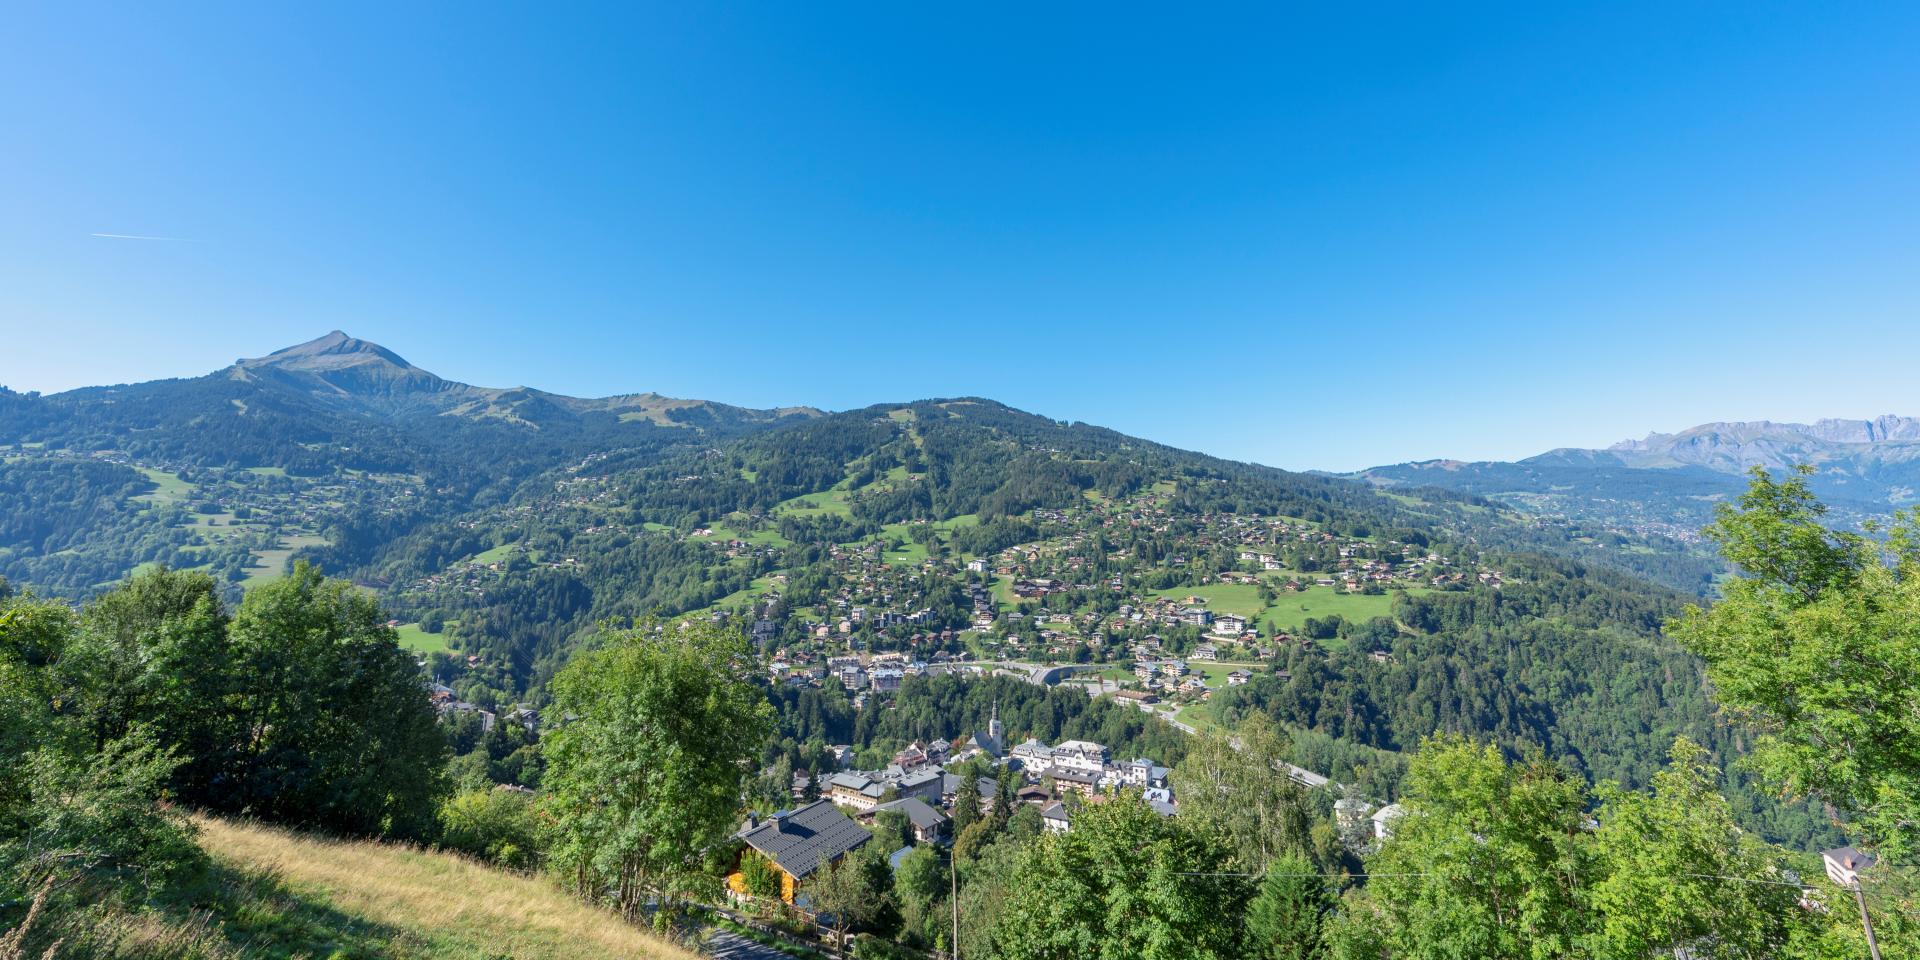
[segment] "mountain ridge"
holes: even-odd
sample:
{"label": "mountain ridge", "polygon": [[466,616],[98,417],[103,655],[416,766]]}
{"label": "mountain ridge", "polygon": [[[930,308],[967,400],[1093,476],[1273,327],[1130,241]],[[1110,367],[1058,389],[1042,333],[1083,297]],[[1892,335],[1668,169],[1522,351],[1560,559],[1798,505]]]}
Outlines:
{"label": "mountain ridge", "polygon": [[1836,524],[1853,527],[1892,510],[1920,504],[1920,418],[1885,413],[1869,419],[1824,418],[1809,424],[1766,420],[1709,422],[1670,433],[1656,431],[1602,448],[1561,447],[1515,461],[1426,460],[1379,466],[1343,475],[1388,487],[1432,486],[1495,499],[1538,512],[1595,521],[1638,532],[1691,539],[1713,518],[1714,507],[1736,497],[1746,488],[1748,472],[1758,467],[1778,475],[1803,464],[1813,468],[1807,483],[1832,509]]}
{"label": "mountain ridge", "polygon": [[525,386],[485,387],[448,379],[414,365],[387,348],[336,329],[316,339],[277,350],[262,357],[241,359],[214,374],[245,382],[272,382],[338,406],[355,407],[386,415],[417,413],[483,418],[535,428],[555,418],[608,412],[628,421],[638,419],[669,427],[686,426],[708,414],[715,418],[735,421],[774,420],[794,416],[819,416],[823,411],[806,405],[758,409],[712,401],[668,397],[650,390],[602,397],[574,397]]}

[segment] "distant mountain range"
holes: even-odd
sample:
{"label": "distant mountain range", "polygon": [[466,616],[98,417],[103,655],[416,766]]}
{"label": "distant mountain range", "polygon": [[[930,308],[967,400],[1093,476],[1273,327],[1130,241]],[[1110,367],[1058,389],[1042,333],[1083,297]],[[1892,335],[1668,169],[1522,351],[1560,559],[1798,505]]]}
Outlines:
{"label": "distant mountain range", "polygon": [[1710,519],[1713,505],[1739,494],[1754,466],[1778,473],[1804,463],[1814,468],[1811,485],[1845,523],[1920,503],[1920,419],[1889,415],[1869,420],[1823,419],[1811,424],[1765,422],[1712,422],[1674,433],[1655,433],[1600,449],[1561,448],[1515,462],[1420,461],[1373,468],[1350,475],[1384,486],[1433,486],[1520,504],[1536,511],[1611,522],[1648,531],[1686,536]]}

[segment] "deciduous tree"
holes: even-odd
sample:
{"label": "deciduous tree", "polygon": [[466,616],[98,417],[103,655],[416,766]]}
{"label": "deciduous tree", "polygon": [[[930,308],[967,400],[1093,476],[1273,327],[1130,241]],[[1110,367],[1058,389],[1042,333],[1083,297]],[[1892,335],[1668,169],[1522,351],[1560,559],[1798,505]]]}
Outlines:
{"label": "deciduous tree", "polygon": [[610,897],[623,913],[632,918],[650,895],[676,896],[697,882],[704,857],[733,829],[745,773],[772,730],[771,708],[756,684],[748,642],[738,631],[703,622],[649,623],[601,634],[593,648],[581,653],[553,680],[553,716],[566,718],[543,740],[549,763],[543,779],[555,825],[550,860],[584,897]]}

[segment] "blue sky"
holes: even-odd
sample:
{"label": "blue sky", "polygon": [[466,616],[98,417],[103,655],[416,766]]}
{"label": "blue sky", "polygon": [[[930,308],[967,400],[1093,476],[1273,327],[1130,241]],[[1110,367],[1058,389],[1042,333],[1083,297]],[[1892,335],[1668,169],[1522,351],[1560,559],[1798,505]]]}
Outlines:
{"label": "blue sky", "polygon": [[1662,4],[1200,9],[1119,5],[687,4],[563,8],[314,4],[15,7],[0,49],[0,383],[29,390],[196,374],[342,327],[453,379],[591,395],[648,390],[748,404],[829,407],[969,393],[1235,458],[1330,470],[1429,457],[1506,458],[1718,420],[1920,413],[1913,375],[1920,314],[1920,6]]}

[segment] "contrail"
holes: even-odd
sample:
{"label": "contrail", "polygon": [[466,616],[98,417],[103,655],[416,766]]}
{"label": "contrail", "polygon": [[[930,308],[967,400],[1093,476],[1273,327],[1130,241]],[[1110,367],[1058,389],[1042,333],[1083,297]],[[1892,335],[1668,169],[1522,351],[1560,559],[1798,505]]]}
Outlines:
{"label": "contrail", "polygon": [[181,238],[158,236],[127,235],[108,233],[93,233],[89,235],[98,238],[152,241],[187,242],[198,242],[187,238]]}

